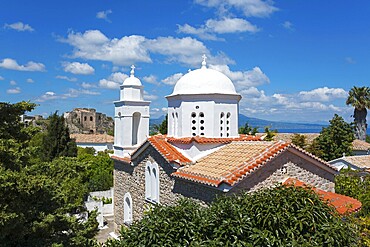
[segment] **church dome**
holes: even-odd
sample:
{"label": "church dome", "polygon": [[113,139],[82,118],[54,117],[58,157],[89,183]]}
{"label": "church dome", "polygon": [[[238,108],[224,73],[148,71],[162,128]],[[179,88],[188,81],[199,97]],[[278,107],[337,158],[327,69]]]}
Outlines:
{"label": "church dome", "polygon": [[204,60],[202,63],[202,68],[191,71],[186,74],[178,80],[171,95],[190,94],[237,94],[234,86],[231,80],[227,76],[220,72],[212,69],[207,68]]}
{"label": "church dome", "polygon": [[131,66],[131,68],[130,77],[126,78],[123,83],[123,86],[142,86],[141,82],[138,78],[134,76],[134,72],[135,66]]}

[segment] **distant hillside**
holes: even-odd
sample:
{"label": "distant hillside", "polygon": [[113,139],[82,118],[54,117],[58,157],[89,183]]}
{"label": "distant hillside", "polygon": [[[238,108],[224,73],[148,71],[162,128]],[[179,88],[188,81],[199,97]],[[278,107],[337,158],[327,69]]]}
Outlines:
{"label": "distant hillside", "polygon": [[322,129],[322,128],[327,126],[328,125],[314,124],[294,123],[271,121],[248,117],[242,114],[239,114],[239,126],[243,126],[246,123],[253,127],[258,127],[260,132],[263,132],[265,127],[268,126],[272,129],[276,129],[281,133],[319,133]]}
{"label": "distant hillside", "polygon": [[[260,132],[263,132],[265,127],[268,126],[272,129],[277,129],[281,133],[318,133],[327,125],[314,124],[292,123],[274,121],[270,121],[261,119],[248,117],[242,114],[239,114],[239,127],[244,126],[246,122],[253,127],[258,127]],[[164,115],[156,119],[150,119],[150,123],[151,129],[154,124],[158,125],[164,120],[165,116]]]}

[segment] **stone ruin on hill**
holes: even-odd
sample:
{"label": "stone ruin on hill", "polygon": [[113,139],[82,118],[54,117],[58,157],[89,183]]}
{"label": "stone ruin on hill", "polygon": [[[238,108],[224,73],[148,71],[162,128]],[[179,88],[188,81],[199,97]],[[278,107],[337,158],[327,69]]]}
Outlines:
{"label": "stone ruin on hill", "polygon": [[112,118],[102,113],[96,112],[96,109],[90,108],[76,108],[69,112],[65,112],[64,115],[65,121],[68,127],[71,134],[77,134],[75,133],[84,134],[103,134],[112,133],[114,128],[114,122]]}

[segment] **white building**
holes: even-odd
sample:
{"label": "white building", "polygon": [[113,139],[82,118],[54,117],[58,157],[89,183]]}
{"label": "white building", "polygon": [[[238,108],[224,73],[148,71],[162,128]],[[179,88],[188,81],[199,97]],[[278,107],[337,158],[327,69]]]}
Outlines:
{"label": "white building", "polygon": [[131,67],[130,77],[126,79],[120,87],[120,100],[115,102],[115,114],[114,118],[115,122],[114,155],[121,157],[125,157],[146,140],[149,135],[149,101],[144,101],[143,96],[144,95],[142,83],[138,78],[134,76],[134,65]]}

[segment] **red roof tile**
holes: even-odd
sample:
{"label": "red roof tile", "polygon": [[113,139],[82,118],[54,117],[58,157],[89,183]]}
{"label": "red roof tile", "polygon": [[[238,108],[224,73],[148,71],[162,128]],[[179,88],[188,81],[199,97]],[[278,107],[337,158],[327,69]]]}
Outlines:
{"label": "red roof tile", "polygon": [[131,161],[130,157],[120,157],[113,155],[109,156],[111,157],[111,159],[123,162],[128,163],[128,164],[132,162]]}
{"label": "red roof tile", "polygon": [[192,161],[186,157],[174,147],[169,143],[168,143],[165,135],[156,135],[148,138],[149,143],[165,158],[167,162],[171,163],[174,162],[180,165],[187,165],[192,163]]}
{"label": "red roof tile", "polygon": [[297,147],[292,144],[280,141],[275,142],[259,141],[245,141],[241,142],[235,142],[228,144],[216,151],[199,160],[194,164],[180,169],[173,174],[173,176],[217,187],[222,183],[225,183],[231,186],[233,186],[250,174],[261,167],[266,165],[269,161],[273,159],[285,150],[295,150],[305,156],[311,158],[329,168],[335,173],[336,169],[328,163]]}
{"label": "red roof tile", "polygon": [[[322,200],[327,202],[333,206],[334,206],[338,213],[341,214],[345,214],[355,212],[360,210],[362,205],[360,201],[357,200],[347,196],[331,192],[328,192],[314,187],[310,187],[321,197]],[[299,187],[306,187],[311,188],[301,181],[293,178],[289,178],[283,183],[286,185],[291,185]]]}

